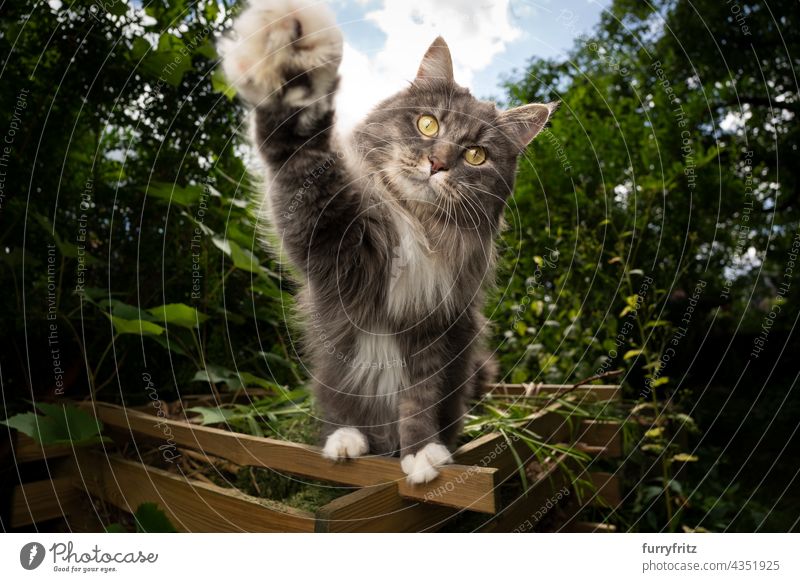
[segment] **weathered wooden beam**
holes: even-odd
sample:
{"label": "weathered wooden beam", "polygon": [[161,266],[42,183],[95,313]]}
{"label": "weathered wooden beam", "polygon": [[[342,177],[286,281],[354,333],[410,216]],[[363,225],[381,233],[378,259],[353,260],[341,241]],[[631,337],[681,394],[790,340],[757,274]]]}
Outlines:
{"label": "weathered wooden beam", "polygon": [[14,458],[17,464],[61,457],[70,456],[73,451],[71,445],[43,445],[38,443],[33,439],[21,433],[17,435],[17,440],[14,449]]}
{"label": "weathered wooden beam", "polygon": [[58,477],[51,480],[36,481],[16,486],[12,494],[11,528],[17,528],[53,519],[66,517],[80,500],[80,492],[73,487],[70,477]]}
{"label": "weathered wooden beam", "polygon": [[617,530],[616,526],[609,524],[590,522],[576,522],[569,524],[561,531],[569,533],[615,533]]}
{"label": "weathered wooden beam", "polygon": [[584,472],[582,477],[590,482],[594,489],[589,498],[580,503],[574,500],[573,484],[567,471],[567,465],[573,470],[580,470],[574,460],[562,454],[532,483],[526,492],[498,511],[481,530],[485,532],[518,532],[522,533],[533,530],[538,522],[556,508],[564,500],[562,507],[569,515],[576,516],[581,510],[590,505],[616,507],[621,501],[619,480],[614,474],[601,472]]}
{"label": "weathered wooden beam", "polygon": [[372,487],[366,487],[348,495],[339,498],[319,509],[316,514],[317,520],[316,532],[413,532],[434,531],[440,527],[458,511],[456,509],[418,502],[400,497],[396,484],[386,484]]}
{"label": "weathered wooden beam", "polygon": [[622,499],[620,482],[619,477],[615,474],[604,472],[590,472],[588,476],[595,490],[595,491],[590,501],[594,504],[604,505],[613,509],[617,508],[621,503]]}
{"label": "weathered wooden beam", "polygon": [[[622,454],[621,426],[618,422],[585,420],[573,431],[564,416],[558,412],[561,405],[556,403],[534,415],[528,423],[527,428],[540,435],[542,439],[550,443],[570,443],[576,438],[583,444],[577,445],[579,449],[593,455],[618,457]],[[454,460],[461,464],[493,467],[498,469],[497,481],[502,482],[519,469],[519,462],[526,464],[535,457],[528,445],[510,435],[508,439],[498,433],[490,433],[467,443],[455,451]]]}
{"label": "weathered wooden beam", "polygon": [[572,385],[547,384],[539,383],[521,383],[517,384],[505,383],[496,383],[487,385],[485,392],[500,396],[529,397],[543,396],[556,397],[564,393],[568,392],[597,401],[616,401],[621,400],[621,385],[585,385],[573,390]]}
{"label": "weathered wooden beam", "polygon": [[160,440],[168,444],[187,447],[226,459],[239,465],[271,468],[275,470],[355,486],[369,486],[396,482],[401,497],[492,514],[496,507],[495,491],[497,468],[450,465],[441,468],[439,477],[425,485],[409,485],[397,459],[375,456],[368,456],[336,463],[323,458],[318,447],[274,439],[257,437],[153,416],[110,404],[96,403],[92,409],[97,417],[108,426],[126,432],[132,437],[139,435]]}
{"label": "weathered wooden beam", "polygon": [[113,455],[106,456],[98,453],[83,452],[78,455],[73,483],[91,495],[101,499],[129,513],[134,513],[141,503],[157,503],[178,530],[190,532],[314,532],[314,514],[280,504],[251,497],[237,491],[193,480]]}
{"label": "weathered wooden beam", "polygon": [[[554,498],[559,490],[569,485],[569,480],[566,472],[560,469],[566,458],[566,454],[561,454],[549,464],[543,473],[539,475],[535,483],[532,483],[526,491],[496,513],[481,530],[485,532],[509,532],[513,531],[524,532],[532,530],[536,526],[536,521],[531,521],[532,516],[538,511],[547,512],[547,502],[551,499],[551,505],[555,503]],[[569,494],[564,492],[564,496]]]}
{"label": "weathered wooden beam", "polygon": [[576,440],[592,447],[603,447],[602,455],[607,457],[616,458],[622,456],[623,452],[622,427],[621,423],[614,421],[584,420],[581,424],[576,436]]}

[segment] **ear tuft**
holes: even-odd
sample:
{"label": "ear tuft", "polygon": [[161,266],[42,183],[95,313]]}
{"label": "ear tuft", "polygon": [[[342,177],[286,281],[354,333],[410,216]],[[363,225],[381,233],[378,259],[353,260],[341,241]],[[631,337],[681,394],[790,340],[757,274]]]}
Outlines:
{"label": "ear tuft", "polygon": [[560,104],[560,100],[545,104],[528,104],[500,113],[499,126],[516,145],[520,150],[524,150],[527,146],[542,130],[547,122]]}
{"label": "ear tuft", "polygon": [[424,56],[419,67],[416,80],[436,80],[450,83],[454,82],[452,58],[448,46],[442,37],[438,36],[429,47]]}

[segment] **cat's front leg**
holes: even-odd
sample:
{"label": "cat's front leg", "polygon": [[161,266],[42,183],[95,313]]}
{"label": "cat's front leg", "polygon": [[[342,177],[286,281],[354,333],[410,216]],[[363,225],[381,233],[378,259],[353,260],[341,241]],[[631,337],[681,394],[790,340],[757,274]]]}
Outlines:
{"label": "cat's front leg", "polygon": [[440,404],[440,379],[438,373],[433,373],[400,394],[398,425],[401,448],[401,467],[407,477],[407,481],[412,484],[420,484],[430,482],[438,476],[440,467],[453,462],[448,447],[441,443],[438,408]]}
{"label": "cat's front leg", "polygon": [[311,122],[332,108],[333,95],[338,81],[337,71],[342,57],[342,36],[331,10],[325,4],[305,2],[301,0],[250,0],[248,7],[235,19],[232,32],[218,43],[224,71],[229,82],[243,99],[255,107],[301,109],[301,117]]}
{"label": "cat's front leg", "polygon": [[322,451],[322,456],[327,459],[337,461],[349,458],[357,458],[367,453],[369,449],[368,441],[365,435],[355,427],[342,427],[337,429],[328,436]]}

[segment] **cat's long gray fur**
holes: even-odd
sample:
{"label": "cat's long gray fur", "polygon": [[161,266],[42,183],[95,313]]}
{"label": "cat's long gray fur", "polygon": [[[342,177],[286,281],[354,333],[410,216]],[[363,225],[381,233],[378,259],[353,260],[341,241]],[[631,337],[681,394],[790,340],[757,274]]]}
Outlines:
{"label": "cat's long gray fur", "polygon": [[[441,37],[435,40],[423,59],[416,79],[405,89],[382,102],[368,114],[347,143],[339,143],[334,133],[334,99],[342,42],[331,15],[290,0],[255,0],[237,22],[235,34],[222,45],[226,75],[253,108],[254,142],[269,169],[269,221],[278,236],[285,256],[302,276],[298,310],[304,321],[304,353],[313,377],[315,398],[324,420],[325,457],[337,459],[365,454],[400,454],[410,482],[425,482],[435,477],[457,439],[469,398],[495,377],[495,365],[484,342],[488,324],[482,313],[486,288],[493,283],[495,256],[494,239],[501,228],[505,204],[513,189],[518,157],[555,109],[552,105],[529,105],[503,112],[490,102],[480,101],[454,82],[450,52]],[[418,124],[423,115],[434,116],[440,129],[434,136],[424,136]],[[464,150],[476,146],[484,148],[486,159],[480,166],[467,163]]]}

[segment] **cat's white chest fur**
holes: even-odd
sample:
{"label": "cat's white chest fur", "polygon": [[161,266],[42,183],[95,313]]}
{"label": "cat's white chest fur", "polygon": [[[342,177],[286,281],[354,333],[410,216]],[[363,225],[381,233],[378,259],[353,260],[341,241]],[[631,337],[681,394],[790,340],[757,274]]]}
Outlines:
{"label": "cat's white chest fur", "polygon": [[395,337],[388,333],[373,333],[363,330],[357,334],[353,359],[347,363],[350,368],[349,376],[354,389],[367,398],[375,398],[375,405],[384,405],[390,409],[396,409],[398,393],[408,384],[406,370],[408,363],[402,353]]}
{"label": "cat's white chest fur", "polygon": [[399,218],[395,220],[398,237],[398,241],[391,252],[390,276],[387,297],[387,310],[391,315],[402,316],[411,313],[419,315],[429,313],[438,307],[447,307],[453,281],[449,271],[426,246],[423,234],[416,230],[404,219]]}

